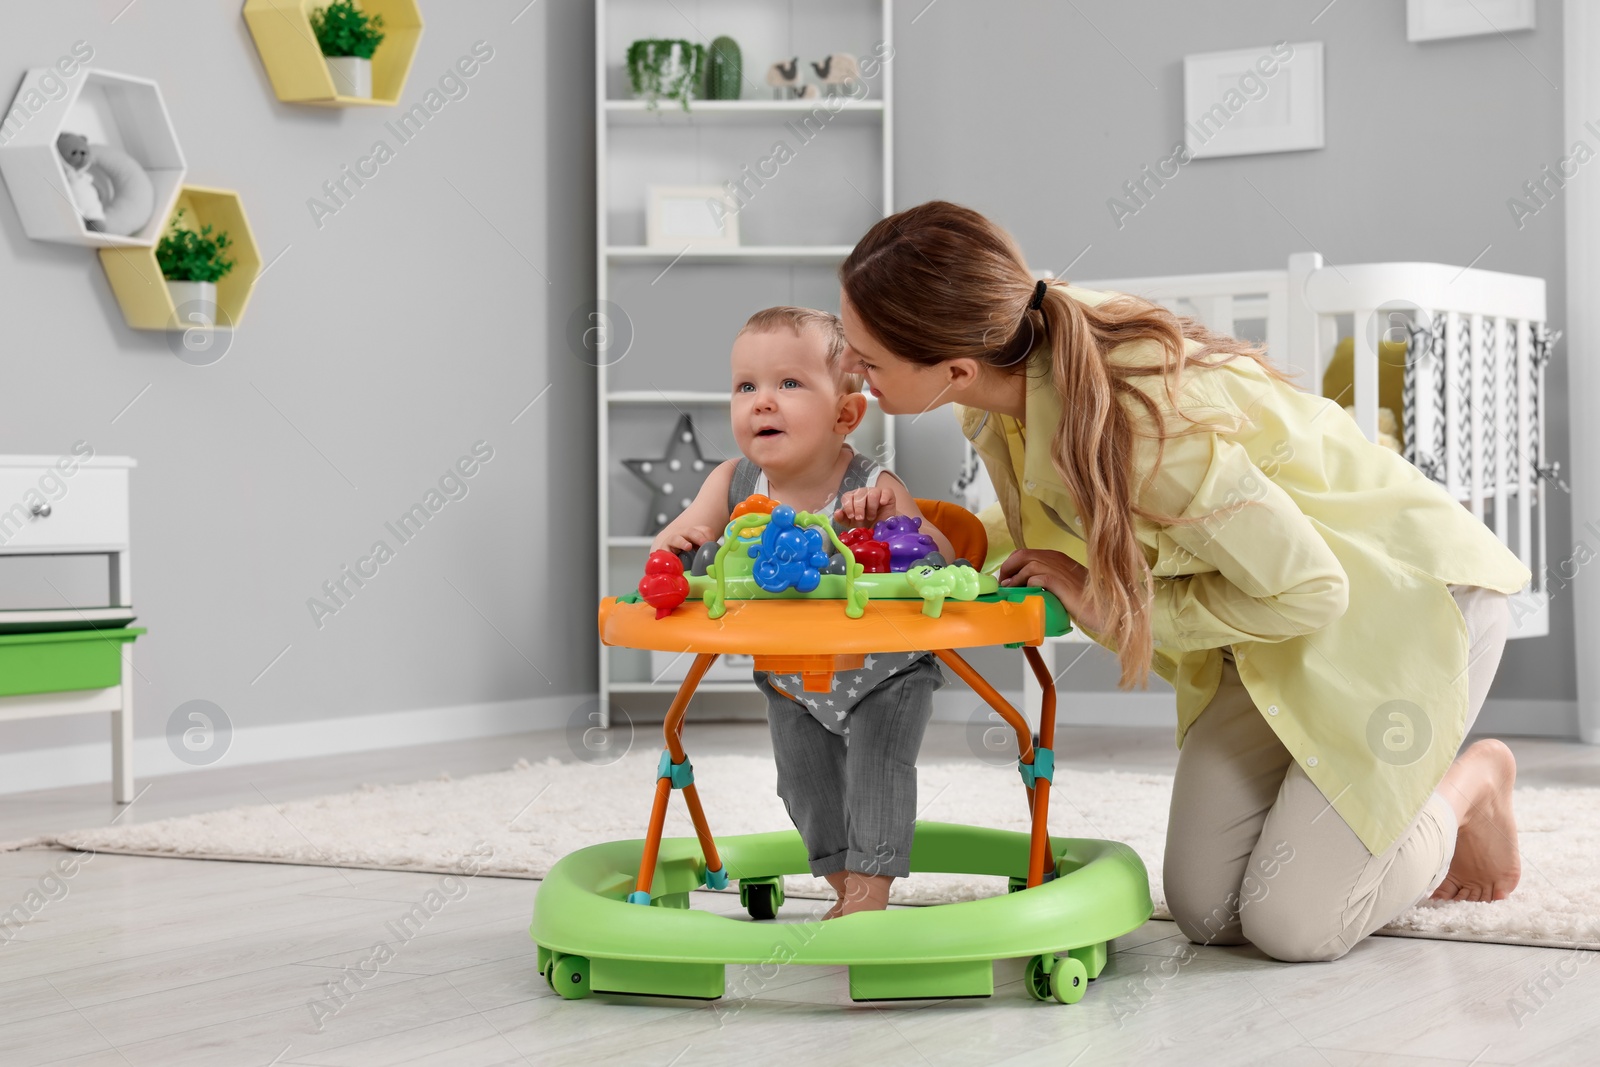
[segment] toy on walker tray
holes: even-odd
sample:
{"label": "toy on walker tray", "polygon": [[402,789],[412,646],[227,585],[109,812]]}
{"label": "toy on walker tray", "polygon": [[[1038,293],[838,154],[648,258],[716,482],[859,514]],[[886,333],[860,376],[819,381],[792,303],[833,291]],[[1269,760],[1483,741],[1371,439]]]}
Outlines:
{"label": "toy on walker tray", "polygon": [[[1050,837],[1046,823],[1054,769],[1055,690],[1036,645],[1071,628],[1061,603],[1041,588],[1003,587],[962,559],[946,566],[916,519],[898,515],[839,537],[826,515],[805,513],[761,496],[736,507],[721,540],[690,553],[651,552],[637,593],[601,601],[599,635],[610,646],[697,653],[663,723],[664,740],[646,838],[581,848],[557,862],[539,888],[531,927],[540,971],[559,995],[571,999],[602,993],[716,999],[724,994],[727,964],[845,965],[854,1000],[942,998],[992,995],[995,959],[1025,956],[1024,987],[1033,998],[1074,1004],[1105,965],[1107,942],[1140,926],[1153,913],[1146,870],[1133,850],[1117,842]],[[856,913],[836,919],[771,927],[690,909],[690,891],[738,886],[741,903],[755,920],[774,919],[783,902],[782,876],[809,873],[806,848],[795,830],[713,839],[680,734],[689,702],[706,670],[720,653],[753,655],[755,670],[800,675],[806,691],[827,691],[835,671],[859,667],[870,652],[931,651],[980,695],[1016,733],[1032,832],[1024,833],[918,820],[914,831],[911,870],[1008,876],[1008,895],[937,906]],[[1038,733],[955,649],[998,644],[1022,648],[1042,691]],[[696,832],[693,838],[662,838],[672,792],[681,791]],[[967,526],[979,531],[967,544],[950,537],[967,558],[982,560],[987,553],[980,525],[963,511]]]}

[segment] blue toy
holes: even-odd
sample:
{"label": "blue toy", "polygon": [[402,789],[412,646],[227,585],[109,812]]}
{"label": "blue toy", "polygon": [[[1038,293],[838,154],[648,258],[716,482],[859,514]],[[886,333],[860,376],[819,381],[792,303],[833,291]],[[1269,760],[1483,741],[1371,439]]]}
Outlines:
{"label": "blue toy", "polygon": [[814,527],[797,527],[794,507],[780,505],[773,510],[763,531],[760,544],[749,548],[748,553],[757,560],[753,570],[753,577],[758,587],[770,594],[792,589],[802,592],[812,592],[820,584],[822,572],[829,566],[829,556],[824,549],[822,532]]}

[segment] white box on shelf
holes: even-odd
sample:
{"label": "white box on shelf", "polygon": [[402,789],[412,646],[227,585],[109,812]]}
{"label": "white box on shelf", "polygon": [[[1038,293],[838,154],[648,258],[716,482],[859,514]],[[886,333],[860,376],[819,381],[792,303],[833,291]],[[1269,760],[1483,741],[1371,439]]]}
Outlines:
{"label": "white box on shelf", "polygon": [[[656,682],[682,682],[696,657],[690,652],[678,653],[657,650],[651,652],[651,679]],[[753,657],[749,655],[723,654],[714,661],[703,677],[703,681],[751,682],[753,668]]]}

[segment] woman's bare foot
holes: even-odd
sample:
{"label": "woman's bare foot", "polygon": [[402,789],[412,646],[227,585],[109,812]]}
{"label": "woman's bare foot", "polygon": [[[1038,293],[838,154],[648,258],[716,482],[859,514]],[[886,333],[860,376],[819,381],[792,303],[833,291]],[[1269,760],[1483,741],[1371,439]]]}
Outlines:
{"label": "woman's bare foot", "polygon": [[847,888],[836,907],[837,917],[863,911],[881,911],[887,908],[890,886],[894,880],[893,876],[867,874],[851,871],[848,875]]}
{"label": "woman's bare foot", "polygon": [[826,920],[838,917],[845,902],[848,891],[846,871],[842,870],[823,876],[836,893],[836,900],[823,915],[821,919]]}
{"label": "woman's bare foot", "polygon": [[1434,892],[1431,899],[1489,902],[1507,898],[1520,881],[1520,858],[1511,798],[1516,774],[1515,758],[1507,746],[1498,740],[1486,739],[1472,745],[1456,759],[1438,789],[1456,812],[1459,827],[1455,851],[1445,879]]}

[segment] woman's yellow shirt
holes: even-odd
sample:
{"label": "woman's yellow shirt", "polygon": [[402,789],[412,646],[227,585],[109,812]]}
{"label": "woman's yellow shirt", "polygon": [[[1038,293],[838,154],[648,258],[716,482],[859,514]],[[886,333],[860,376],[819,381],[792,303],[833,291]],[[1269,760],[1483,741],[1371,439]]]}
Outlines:
{"label": "woman's yellow shirt", "polygon": [[[1153,667],[1177,692],[1177,744],[1220,686],[1223,647],[1232,647],[1241,680],[1280,741],[1370,851],[1380,854],[1408,828],[1444,774],[1460,745],[1467,712],[1467,631],[1448,584],[1475,585],[1513,594],[1526,586],[1532,574],[1481,521],[1399,455],[1367,440],[1339,404],[1271,378],[1252,358],[1215,366],[1185,368],[1178,408],[1203,425],[1198,430],[1173,412],[1160,375],[1131,379],[1162,410],[1170,435],[1157,465],[1154,438],[1136,439],[1132,482],[1140,505],[1164,515],[1209,518],[1195,525],[1156,524],[1135,516],[1135,530],[1155,577]],[[1032,359],[1025,420],[958,406],[963,431],[980,453],[997,491],[1011,545],[1061,551],[1087,567],[1084,522],[1050,459],[1050,445],[1063,415],[1043,348]],[[1117,363],[1160,363],[1162,349],[1153,342],[1132,342],[1109,354]],[[1090,306],[1114,295],[1073,288],[1067,294]],[[1143,405],[1126,403],[1140,429],[1153,432]],[[1114,649],[1113,643],[1085,629],[1096,642]]]}

